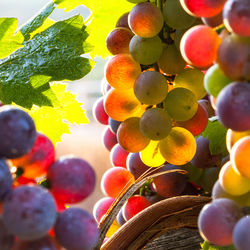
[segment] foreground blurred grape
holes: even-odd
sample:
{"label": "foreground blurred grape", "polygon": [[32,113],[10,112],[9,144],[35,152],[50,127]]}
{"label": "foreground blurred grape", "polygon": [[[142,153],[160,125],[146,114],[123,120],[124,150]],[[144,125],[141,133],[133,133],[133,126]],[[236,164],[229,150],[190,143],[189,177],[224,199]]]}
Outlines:
{"label": "foreground blurred grape", "polygon": [[12,185],[13,179],[12,181],[12,176],[10,172],[9,167],[5,161],[6,160],[0,159],[0,202],[2,202],[6,196],[7,194],[11,192]]}
{"label": "foreground blurred grape", "polygon": [[104,197],[102,198],[96,202],[93,208],[93,215],[95,219],[98,223],[102,220],[101,219],[103,216],[108,210],[114,201],[115,199],[111,197]]}
{"label": "foreground blurred grape", "polygon": [[14,238],[15,238],[13,234],[12,234],[7,230],[5,224],[4,226],[3,220],[4,219],[0,218],[0,249],[3,250],[7,250],[11,249],[12,245],[13,247],[14,242]]}
{"label": "foreground blurred grape", "polygon": [[54,228],[55,232],[56,238],[60,244],[64,247],[68,249],[79,249],[90,250],[94,247],[97,242],[99,235],[99,231],[95,219],[87,212],[82,209],[78,208],[69,208],[63,212],[59,214]]}
{"label": "foreground blurred grape", "polygon": [[3,218],[5,225],[9,231],[24,240],[33,240],[38,239],[46,235],[51,228],[54,224],[56,219],[56,205],[54,200],[50,193],[43,188],[37,186],[33,186],[23,185],[15,188],[5,201],[3,205]]}

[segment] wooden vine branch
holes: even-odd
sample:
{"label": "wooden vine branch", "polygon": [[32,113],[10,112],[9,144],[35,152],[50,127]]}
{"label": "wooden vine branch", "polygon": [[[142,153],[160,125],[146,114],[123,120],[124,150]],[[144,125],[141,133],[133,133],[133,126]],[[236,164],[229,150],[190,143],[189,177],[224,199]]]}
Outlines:
{"label": "wooden vine branch", "polygon": [[143,248],[150,241],[171,230],[186,227],[197,228],[197,221],[198,215],[202,207],[207,203],[211,201],[211,198],[199,196],[177,196],[177,197],[166,199],[154,204],[135,216],[126,223],[108,240],[102,245],[101,250],[117,250],[128,249],[134,250]]}

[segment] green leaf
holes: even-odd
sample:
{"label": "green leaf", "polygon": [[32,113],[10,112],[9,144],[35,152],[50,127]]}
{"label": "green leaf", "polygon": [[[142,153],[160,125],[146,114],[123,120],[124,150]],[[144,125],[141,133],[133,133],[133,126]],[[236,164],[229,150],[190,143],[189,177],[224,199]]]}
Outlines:
{"label": "green leaf", "polygon": [[76,95],[70,92],[71,91],[66,91],[66,86],[61,83],[54,83],[51,87],[51,92],[56,93],[57,105],[55,103],[55,107],[49,107],[47,106],[39,107],[34,104],[30,111],[25,109],[26,113],[27,112],[31,115],[35,122],[37,130],[38,131],[45,134],[51,139],[54,144],[61,140],[61,135],[65,133],[70,133],[69,126],[71,124],[77,124],[88,123],[88,119],[87,119],[84,111],[81,107],[82,103],[76,101]]}
{"label": "green leaf", "polygon": [[55,4],[59,5],[57,7],[57,8],[64,9],[66,10],[64,11],[69,11],[79,6],[79,5],[83,5],[84,3],[84,1],[82,0],[53,0]]}
{"label": "green leaf", "polygon": [[[80,55],[90,52],[91,46],[85,41],[88,36],[85,27],[83,19],[79,14],[69,19],[55,23],[47,29],[40,33],[35,35],[32,39],[24,43],[24,47],[19,49],[7,58],[0,61],[0,98],[3,103],[8,104],[13,102],[19,105],[27,108],[31,108],[33,104],[40,106],[54,106],[54,97],[53,93],[50,89],[49,81],[72,80],[80,79],[92,70],[94,63],[90,60]],[[36,75],[36,82],[39,82],[39,76],[43,76],[38,87],[33,81]]]}
{"label": "green leaf", "polygon": [[130,3],[125,0],[84,0],[84,4],[92,11],[92,18],[90,23],[87,27],[87,31],[88,31],[90,35],[87,41],[95,46],[91,54],[93,58],[96,56],[100,56],[104,58],[110,55],[106,47],[106,38],[108,34],[111,30],[115,28],[116,23],[120,16],[125,13],[130,11],[134,5]]}
{"label": "green leaf", "polygon": [[18,24],[18,20],[15,18],[0,18],[0,59],[7,57],[10,54],[24,45],[22,45],[24,38],[20,31],[15,34]]}
{"label": "green leaf", "polygon": [[236,250],[236,248],[232,245],[223,247],[212,245],[207,241],[205,241],[203,242],[205,243],[201,244],[202,250]]}
{"label": "green leaf", "polygon": [[24,35],[25,41],[29,40],[30,38],[30,34],[35,31],[41,26],[43,25],[43,24],[47,19],[48,18],[55,8],[55,6],[53,2],[52,2],[45,6],[45,8],[41,10],[41,12],[30,21],[26,24],[20,29],[21,33]]}
{"label": "green leaf", "polygon": [[218,119],[216,119],[212,118],[212,119],[208,121],[208,124],[206,128],[202,134],[202,136],[207,138],[209,141],[210,142],[209,145],[210,152],[212,155],[221,154],[224,156],[228,154],[228,153],[226,145],[226,137],[227,129],[220,123]]}

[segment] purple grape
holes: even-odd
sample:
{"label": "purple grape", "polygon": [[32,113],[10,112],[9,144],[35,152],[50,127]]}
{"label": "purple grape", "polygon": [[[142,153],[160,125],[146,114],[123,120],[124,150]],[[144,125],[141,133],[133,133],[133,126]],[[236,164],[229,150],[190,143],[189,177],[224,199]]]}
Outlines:
{"label": "purple grape", "polygon": [[143,173],[150,169],[150,167],[144,164],[141,159],[139,153],[139,152],[135,153],[129,153],[128,158],[127,156],[126,166],[127,164],[127,169],[134,175],[135,179],[139,178]]}
{"label": "purple grape", "polygon": [[0,202],[4,200],[5,196],[11,191],[12,186],[12,182],[13,182],[11,174],[8,166],[4,159],[0,159]]}
{"label": "purple grape", "polygon": [[233,242],[237,250],[249,250],[250,242],[250,229],[249,231],[250,225],[250,218],[249,216],[245,216],[241,218],[236,224],[233,231]]}
{"label": "purple grape", "polygon": [[110,117],[108,119],[108,123],[110,128],[112,132],[116,134],[119,127],[121,123],[120,121],[117,121],[113,119]]}
{"label": "purple grape", "polygon": [[0,107],[0,128],[1,126],[0,133],[0,157],[12,158],[16,158],[21,156],[29,152],[33,145],[36,138],[36,131],[34,122],[32,118],[24,111],[6,104],[5,106]]}
{"label": "purple grape", "polygon": [[[167,173],[162,175],[161,175],[154,178],[153,181],[155,188],[157,193],[162,196],[167,198],[179,195],[183,192],[185,188],[187,183],[187,179],[185,175],[181,173]],[[167,164],[160,170],[160,172],[168,170],[170,170],[181,169],[178,167],[173,165]]]}
{"label": "purple grape", "polygon": [[198,168],[208,168],[217,165],[217,164],[220,159],[220,155],[211,155],[209,148],[209,141],[207,138],[200,136],[196,138],[197,149],[195,155],[191,161],[190,161],[192,165]]}
{"label": "purple grape", "polygon": [[48,179],[50,183],[51,187],[51,191],[56,199],[58,201],[64,204],[71,203],[76,203],[81,201],[90,195],[93,191],[95,186],[96,178],[95,173],[92,167],[83,159],[69,156],[64,156],[59,159],[49,167],[48,172]]}
{"label": "purple grape", "polygon": [[226,246],[232,244],[232,235],[233,229],[236,223],[243,215],[239,206],[233,201],[225,198],[215,200],[211,203],[205,205],[202,209],[199,215],[198,220],[198,226],[200,233],[204,239],[218,246]]}
{"label": "purple grape", "polygon": [[95,221],[94,217],[84,210],[79,208],[69,208],[59,214],[58,218],[54,227],[55,231],[56,238],[61,245],[67,249],[74,250],[89,250],[93,248],[97,242],[99,236],[99,232],[96,221]]}
{"label": "purple grape", "polygon": [[0,249],[3,250],[7,250],[11,249],[12,245],[13,247],[15,237],[14,236],[14,235],[9,232],[6,228],[3,222],[2,217],[0,220]]}
{"label": "purple grape", "polygon": [[118,143],[117,139],[116,134],[114,134],[111,130],[109,126],[105,126],[107,127],[103,130],[102,137],[102,142],[105,148],[109,151],[111,151],[111,150],[115,144],[116,145]]}
{"label": "purple grape", "polygon": [[220,172],[220,168],[218,167],[210,167],[212,168],[208,168],[204,169],[204,170],[201,176],[198,181],[198,183],[204,190],[208,192],[212,192],[213,187],[218,178],[219,172]]}
{"label": "purple grape", "polygon": [[15,244],[13,248],[13,250],[59,250],[60,248],[56,245],[55,240],[54,240],[48,235],[46,236],[33,241],[26,241],[18,240]]}
{"label": "purple grape", "polygon": [[217,98],[216,105],[217,109],[217,113],[219,117],[220,122],[226,127],[236,131],[241,131],[250,130],[250,84],[243,82],[233,82],[221,90]]}
{"label": "purple grape", "polygon": [[123,215],[123,209],[120,209],[120,210],[116,218],[119,225],[121,226],[126,223],[126,221]]}
{"label": "purple grape", "polygon": [[51,194],[45,189],[39,186],[34,186],[24,185],[16,188],[7,196],[3,204],[3,220],[7,229],[21,239],[26,240],[34,240],[45,236],[54,224],[56,219],[57,212],[56,211],[56,205],[54,200]]}

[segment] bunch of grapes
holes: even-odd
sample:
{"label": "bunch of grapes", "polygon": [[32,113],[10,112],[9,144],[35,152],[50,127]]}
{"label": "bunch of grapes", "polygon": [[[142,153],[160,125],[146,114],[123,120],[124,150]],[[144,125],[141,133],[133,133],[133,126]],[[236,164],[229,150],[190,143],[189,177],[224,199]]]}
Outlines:
{"label": "bunch of grapes", "polygon": [[30,116],[22,110],[9,105],[5,105],[0,108],[0,196],[1,207],[0,230],[0,249],[5,250],[49,249],[53,250],[65,248],[68,249],[92,249],[95,245],[99,236],[99,231],[96,223],[92,215],[82,209],[74,207],[68,208],[66,205],[74,204],[83,200],[91,194],[95,186],[95,172],[89,164],[82,159],[71,156],[66,156],[56,159],[54,146],[48,137],[36,131],[34,122]]}

